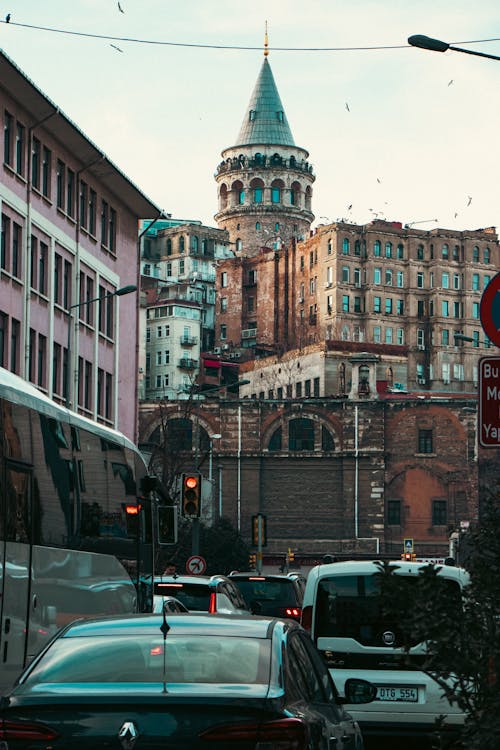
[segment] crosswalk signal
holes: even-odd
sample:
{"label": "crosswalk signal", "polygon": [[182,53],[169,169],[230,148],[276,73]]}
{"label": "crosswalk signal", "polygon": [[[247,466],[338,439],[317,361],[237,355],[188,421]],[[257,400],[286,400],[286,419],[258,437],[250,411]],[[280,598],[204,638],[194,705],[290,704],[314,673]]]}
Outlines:
{"label": "crosswalk signal", "polygon": [[249,566],[251,570],[257,569],[256,568],[256,564],[257,560],[256,555],[255,553],[251,553],[250,555],[249,553]]}
{"label": "crosswalk signal", "polygon": [[196,472],[182,474],[181,504],[182,512],[185,517],[190,517],[195,518],[200,516],[201,512],[201,474]]}
{"label": "crosswalk signal", "polygon": [[142,507],[140,503],[133,503],[125,505],[126,517],[126,522],[127,536],[131,538],[138,538],[140,531],[140,516]]}

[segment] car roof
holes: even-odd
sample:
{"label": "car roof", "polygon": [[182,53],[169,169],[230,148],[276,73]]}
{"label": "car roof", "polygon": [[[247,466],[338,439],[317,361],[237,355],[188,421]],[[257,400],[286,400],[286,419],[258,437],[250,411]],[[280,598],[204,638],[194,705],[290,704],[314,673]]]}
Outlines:
{"label": "car roof", "polygon": [[[169,634],[184,635],[213,635],[222,637],[233,636],[256,638],[270,638],[273,630],[277,627],[284,629],[300,626],[292,621],[248,615],[228,615],[191,612],[170,614],[165,618],[170,628]],[[139,614],[126,617],[121,616],[105,617],[73,621],[59,636],[64,638],[98,636],[145,635],[162,634],[161,627],[165,621],[162,614]]]}
{"label": "car roof", "polygon": [[294,581],[301,576],[296,574],[291,575],[285,574],[271,574],[251,572],[238,572],[229,574],[230,579],[241,580],[269,580],[290,581]]}
{"label": "car roof", "polygon": [[[347,561],[323,564],[312,568],[308,577],[311,581],[324,577],[339,575],[346,575],[350,574],[361,575],[365,574],[368,575],[380,572],[380,561],[374,560],[352,560]],[[452,566],[438,565],[438,575],[444,577],[456,580],[463,586],[468,583],[469,577],[466,570],[458,567]],[[402,575],[418,575],[421,569],[428,567],[428,563],[424,562],[409,562],[401,560],[394,560],[389,563],[397,567],[396,573]]]}

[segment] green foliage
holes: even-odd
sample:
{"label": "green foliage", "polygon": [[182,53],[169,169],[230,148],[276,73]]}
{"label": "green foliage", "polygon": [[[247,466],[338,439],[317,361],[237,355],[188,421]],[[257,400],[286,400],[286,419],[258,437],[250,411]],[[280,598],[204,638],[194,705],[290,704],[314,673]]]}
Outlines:
{"label": "green foliage", "polygon": [[[405,585],[400,576],[394,574],[398,565],[379,564],[383,616],[394,622],[401,622],[401,631],[398,635],[407,653],[417,643],[426,642],[428,651],[423,669],[441,688],[450,702],[458,706],[467,716],[462,738],[453,746],[473,750],[498,750],[500,746],[500,511],[491,503],[482,516],[480,523],[468,532],[467,548],[469,554],[467,564],[470,580],[461,602],[452,594],[446,581],[437,575],[438,568],[432,565],[424,567],[412,587]],[[437,729],[438,743],[436,747],[445,748],[444,734]],[[402,622],[401,611],[408,613]]]}

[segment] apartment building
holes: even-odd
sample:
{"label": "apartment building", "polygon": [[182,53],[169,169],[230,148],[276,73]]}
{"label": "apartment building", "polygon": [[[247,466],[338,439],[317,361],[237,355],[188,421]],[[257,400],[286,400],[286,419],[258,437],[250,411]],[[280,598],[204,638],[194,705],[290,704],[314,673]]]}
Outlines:
{"label": "apartment building", "polygon": [[[0,265],[0,364],[29,381],[55,400],[65,403],[89,417],[120,429],[132,439],[136,438],[137,338],[137,289],[139,274],[137,243],[137,218],[157,214],[160,210],[107,158],[57,106],[24,75],[11,59],[0,52],[0,115],[2,119],[0,186],[1,242]],[[115,293],[127,287],[131,293],[119,296]]]}

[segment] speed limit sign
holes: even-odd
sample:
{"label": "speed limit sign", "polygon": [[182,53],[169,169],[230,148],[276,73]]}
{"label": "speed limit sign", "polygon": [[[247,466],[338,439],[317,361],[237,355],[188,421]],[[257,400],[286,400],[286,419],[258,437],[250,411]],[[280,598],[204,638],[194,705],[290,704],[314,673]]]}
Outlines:
{"label": "speed limit sign", "polygon": [[186,563],[186,569],[189,574],[194,575],[201,575],[205,572],[206,568],[206,561],[202,556],[198,555],[194,555],[189,557]]}

